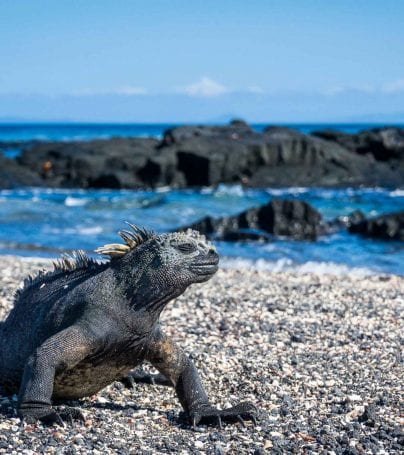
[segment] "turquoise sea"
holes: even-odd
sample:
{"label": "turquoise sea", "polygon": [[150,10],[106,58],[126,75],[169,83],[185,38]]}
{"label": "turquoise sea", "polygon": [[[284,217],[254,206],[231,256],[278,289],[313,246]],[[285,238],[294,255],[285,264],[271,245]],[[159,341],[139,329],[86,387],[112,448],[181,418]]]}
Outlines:
{"label": "turquoise sea", "polygon": [[[0,190],[0,254],[55,257],[64,251],[83,249],[91,253],[98,246],[118,240],[117,231],[123,228],[125,220],[161,231],[173,230],[207,215],[218,216],[234,214],[246,209],[266,202],[275,197],[301,199],[313,205],[328,219],[346,215],[357,209],[370,216],[404,209],[404,190],[400,188],[325,189],[321,188],[245,189],[240,186],[228,186],[222,185],[216,188],[203,188],[196,190],[174,190],[164,188],[153,191],[118,190],[76,190],[33,188],[25,188],[10,190]],[[326,273],[343,274],[347,273],[366,274],[377,272],[404,275],[404,246],[402,242],[388,242],[365,239],[342,231],[312,242],[278,239],[268,243],[251,242],[243,243],[218,242],[218,248],[222,256],[222,265],[228,267],[241,266],[272,270],[316,271]],[[26,124],[0,125],[0,142],[16,142],[10,149],[3,147],[4,153],[13,156],[18,155],[18,141],[47,140],[85,140],[118,136],[149,136],[160,137],[165,129],[174,125]],[[288,125],[305,132],[327,128],[332,128],[354,133],[360,129],[367,129],[377,125]],[[268,125],[253,125],[259,130]]]}
{"label": "turquoise sea", "polygon": [[[178,126],[178,124],[171,123],[151,124],[89,123],[0,123],[0,142],[5,141],[24,141],[39,140],[62,141],[78,140],[105,139],[113,137],[131,137],[135,136],[140,137],[161,137],[164,131],[172,127]],[[348,133],[355,133],[361,130],[386,126],[385,124],[368,123],[354,124],[332,124],[324,123],[322,124],[285,124],[282,126],[288,126],[299,130],[305,133],[309,133],[316,130],[333,128]],[[252,124],[256,130],[261,131],[270,124]],[[394,125],[404,127],[404,124]]]}

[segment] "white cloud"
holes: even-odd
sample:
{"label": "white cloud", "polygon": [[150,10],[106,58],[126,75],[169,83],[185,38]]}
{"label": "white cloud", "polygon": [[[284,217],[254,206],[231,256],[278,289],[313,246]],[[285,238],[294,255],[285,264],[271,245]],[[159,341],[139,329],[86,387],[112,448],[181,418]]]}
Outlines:
{"label": "white cloud", "polygon": [[211,97],[218,96],[230,92],[230,89],[219,83],[207,77],[202,77],[199,81],[184,87],[177,89],[177,92],[186,94],[190,96]]}
{"label": "white cloud", "polygon": [[393,93],[404,92],[404,78],[402,78],[386,84],[382,87],[382,91],[386,93]]}

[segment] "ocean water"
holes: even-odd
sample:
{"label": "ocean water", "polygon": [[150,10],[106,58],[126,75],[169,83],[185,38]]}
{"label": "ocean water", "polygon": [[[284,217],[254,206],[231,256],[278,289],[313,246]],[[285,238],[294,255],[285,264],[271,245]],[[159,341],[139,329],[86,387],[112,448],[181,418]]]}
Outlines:
{"label": "ocean water", "polygon": [[[13,254],[29,256],[56,257],[66,250],[83,249],[91,255],[97,246],[118,241],[117,231],[124,228],[124,220],[163,232],[181,227],[208,215],[217,217],[235,214],[243,210],[266,202],[275,197],[300,199],[312,204],[329,220],[339,216],[347,215],[358,208],[370,216],[404,209],[404,190],[391,188],[357,189],[288,188],[284,189],[245,189],[240,186],[221,185],[217,188],[203,188],[199,190],[172,190],[165,188],[154,191],[122,190],[76,190],[33,188],[9,190],[0,190],[0,254]],[[404,246],[402,242],[389,242],[366,239],[341,231],[334,234],[322,237],[316,242],[277,239],[270,243],[250,242],[241,243],[217,242],[217,246],[221,254],[223,267],[244,267],[279,271],[292,270],[299,272],[314,271],[322,273],[364,275],[374,273],[390,273],[404,275]],[[0,124],[0,143],[39,140],[88,140],[98,138],[145,136],[161,137],[165,129],[176,125],[170,124],[147,125],[132,124]],[[331,128],[350,133],[384,125],[368,124],[304,124],[298,125],[286,125],[307,133],[320,129]],[[19,154],[18,143],[8,148],[3,147],[3,153],[12,158]],[[266,125],[252,125],[258,130],[262,130]]]}
{"label": "ocean water", "polygon": [[[96,124],[92,123],[30,123],[26,124],[20,123],[0,123],[0,142],[43,140],[56,141],[107,139],[113,137],[154,137],[158,138],[162,137],[164,131],[178,125],[173,123],[155,124],[104,124],[100,123]],[[322,129],[336,129],[348,133],[355,133],[361,130],[385,126],[382,124],[325,124],[284,124],[283,126],[294,128],[304,133],[308,133]],[[252,124],[252,127],[258,131],[261,131],[270,124]],[[404,125],[395,125],[403,127]]]}
{"label": "ocean water", "polygon": [[[370,216],[397,210],[404,207],[404,190],[379,189],[340,189],[336,190],[299,188],[277,189],[244,189],[240,186],[222,186],[215,189],[205,188],[198,190],[178,190],[162,189],[155,191],[109,190],[21,189],[0,191],[0,254],[54,257],[65,251],[83,249],[91,254],[97,246],[118,241],[117,231],[124,228],[126,221],[163,232],[176,229],[197,220],[206,215],[217,216],[230,215],[266,202],[275,197],[295,198],[307,201],[318,209],[327,220],[360,209]],[[371,240],[342,231],[331,235],[322,237],[316,242],[279,239],[269,243],[251,242],[241,243],[217,242],[224,267],[244,267],[279,271],[283,270],[310,271],[337,274],[351,273],[362,275],[374,273],[390,273],[404,275],[404,244],[400,242],[390,242]]]}

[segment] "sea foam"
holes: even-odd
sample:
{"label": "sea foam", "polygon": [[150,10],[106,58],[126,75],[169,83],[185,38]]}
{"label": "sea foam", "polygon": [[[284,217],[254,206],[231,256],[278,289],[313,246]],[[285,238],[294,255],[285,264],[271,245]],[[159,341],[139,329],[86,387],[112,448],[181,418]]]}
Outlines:
{"label": "sea foam", "polygon": [[244,258],[233,258],[225,257],[221,259],[221,267],[227,269],[245,269],[261,271],[280,272],[291,272],[301,274],[305,274],[312,273],[320,275],[351,276],[362,277],[370,276],[378,273],[379,271],[364,267],[350,267],[346,265],[332,262],[322,262],[310,261],[300,264],[296,263],[289,259],[285,258],[274,261],[270,261],[263,259],[252,260]]}

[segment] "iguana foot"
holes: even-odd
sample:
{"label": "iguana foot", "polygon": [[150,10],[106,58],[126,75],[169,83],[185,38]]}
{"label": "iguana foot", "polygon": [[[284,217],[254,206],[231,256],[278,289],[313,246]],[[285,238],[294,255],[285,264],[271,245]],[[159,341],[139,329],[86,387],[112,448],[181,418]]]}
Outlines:
{"label": "iguana foot", "polygon": [[74,420],[78,420],[84,423],[85,418],[79,409],[71,407],[64,407],[64,409],[57,413],[52,407],[25,407],[19,410],[20,417],[25,423],[31,424],[40,421],[44,424],[49,426],[55,424],[59,425],[64,427],[66,422],[72,425]]}
{"label": "iguana foot", "polygon": [[85,418],[82,412],[77,408],[73,407],[65,406],[64,409],[59,412],[59,416],[61,417],[64,422],[67,422],[73,425],[75,420],[81,422],[85,422]]}
{"label": "iguana foot", "polygon": [[255,425],[257,421],[256,420],[257,409],[251,402],[242,402],[235,406],[222,410],[216,408],[208,404],[200,406],[189,413],[190,422],[194,430],[199,423],[209,423],[207,424],[215,423],[222,429],[222,421],[233,422],[238,421],[245,428],[244,419],[252,420]]}

